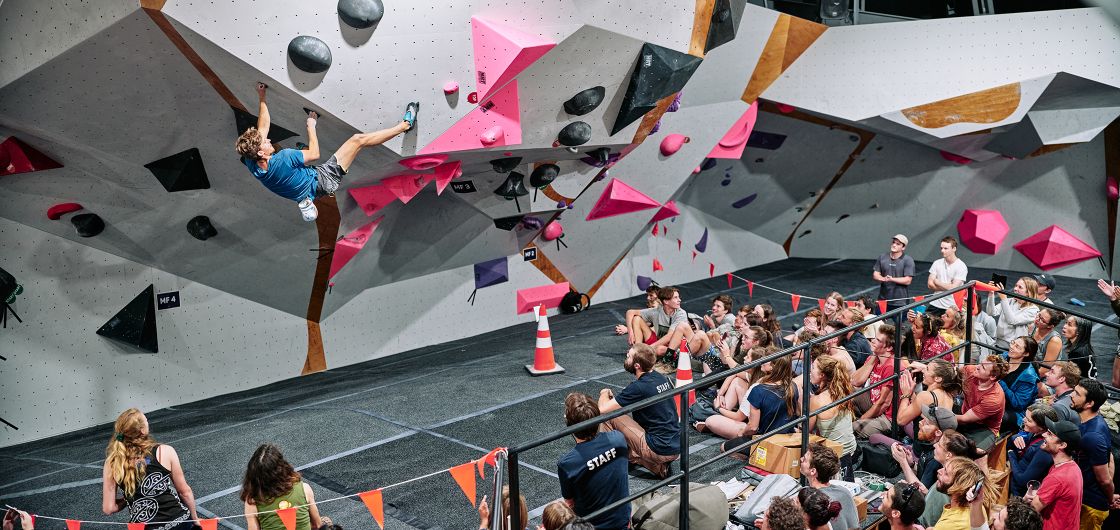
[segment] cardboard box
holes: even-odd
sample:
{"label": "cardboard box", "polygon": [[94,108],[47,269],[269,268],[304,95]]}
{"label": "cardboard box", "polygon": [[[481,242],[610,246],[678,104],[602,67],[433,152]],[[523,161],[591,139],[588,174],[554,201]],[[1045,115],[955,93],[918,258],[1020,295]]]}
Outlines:
{"label": "cardboard box", "polygon": [[1006,505],[1009,498],[1010,476],[1010,470],[1009,465],[1005,462],[1002,469],[989,469],[988,474],[989,480],[994,486],[998,495],[996,503]]}
{"label": "cardboard box", "polygon": [[857,511],[858,517],[861,522],[867,518],[868,508],[868,501],[860,496],[854,496],[854,500]]}
{"label": "cardboard box", "polygon": [[[800,478],[800,463],[802,434],[798,433],[782,434],[772,436],[752,447],[749,464],[763,470],[773,473],[780,473],[787,474],[795,478]],[[840,444],[816,435],[810,435],[810,443],[821,442],[831,449],[840,457],[843,452],[843,448]]]}

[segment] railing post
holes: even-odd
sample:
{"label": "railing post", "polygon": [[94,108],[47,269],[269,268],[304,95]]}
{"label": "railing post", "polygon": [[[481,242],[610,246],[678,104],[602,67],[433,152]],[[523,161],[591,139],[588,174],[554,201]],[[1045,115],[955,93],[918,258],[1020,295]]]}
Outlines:
{"label": "railing post", "polygon": [[681,468],[682,476],[680,480],[680,488],[679,519],[678,526],[679,530],[688,530],[689,516],[689,481],[688,460],[689,452],[688,437],[690,425],[689,418],[689,392],[683,392],[679,397],[680,437],[680,454],[679,461]]}
{"label": "railing post", "polygon": [[[901,389],[900,382],[901,377],[892,384],[892,403],[891,428],[892,438],[899,439],[897,416],[899,406]],[[894,369],[893,373],[900,376],[901,366],[901,360],[902,330],[901,321],[899,321],[895,328],[894,345],[894,358],[893,356]]]}
{"label": "railing post", "polygon": [[966,323],[966,335],[965,340],[968,341],[963,353],[964,360],[966,365],[971,362],[971,355],[974,324],[973,318],[974,318],[972,309],[974,306],[976,293],[974,287],[970,287],[967,292],[966,299],[966,306],[965,310],[967,314]]}
{"label": "railing post", "polygon": [[[518,453],[510,450],[508,456],[509,487],[510,491],[511,507],[510,513],[506,515],[510,518],[510,529],[521,529],[524,522],[520,521],[521,510],[512,507],[518,506],[518,501],[520,493],[519,488],[519,472]],[[501,530],[500,522],[490,526],[494,530]],[[496,497],[493,501],[495,505],[501,505],[501,497]]]}
{"label": "railing post", "polygon": [[810,403],[809,399],[811,383],[810,379],[811,365],[811,353],[813,345],[818,344],[818,339],[814,339],[804,345],[802,352],[802,365],[803,369],[802,378],[801,407],[801,413],[803,417],[801,448],[801,454],[804,455],[808,449],[810,433]]}
{"label": "railing post", "polygon": [[[503,488],[503,481],[502,466],[508,467],[508,458],[503,454],[499,452],[496,458],[497,466],[494,475],[495,477],[493,490],[491,496],[492,501],[491,510],[491,529],[501,530],[501,523],[505,517],[501,500],[501,495]],[[512,506],[517,506],[514,502]],[[510,497],[515,499],[518,497]],[[520,511],[515,508],[516,511]]]}

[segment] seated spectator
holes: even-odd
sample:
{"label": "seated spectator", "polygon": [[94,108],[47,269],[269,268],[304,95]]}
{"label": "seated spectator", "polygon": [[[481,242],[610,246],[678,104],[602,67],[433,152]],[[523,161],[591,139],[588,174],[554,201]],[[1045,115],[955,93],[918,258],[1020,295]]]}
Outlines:
{"label": "seated spectator", "polygon": [[[1097,284],[1099,290],[1108,298],[1111,308],[1116,316],[1120,317],[1120,286],[1116,286],[1115,283],[1110,283],[1100,278]],[[1120,362],[1113,362],[1111,381],[1112,387],[1120,387]],[[1117,358],[1120,358],[1120,342],[1118,342],[1115,354]],[[1120,337],[1120,330],[1118,330],[1118,337]]]}
{"label": "seated spectator", "polygon": [[1083,378],[1096,379],[1095,353],[1092,346],[1092,322],[1073,316],[1069,316],[1062,329],[1064,340],[1062,359],[1074,362],[1080,370]]}
{"label": "seated spectator", "polygon": [[[658,297],[658,293],[661,287],[655,282],[651,282],[649,286],[646,289],[646,308],[656,308],[660,306],[660,301]],[[627,324],[622,324],[616,325],[614,330],[617,335],[624,335],[629,333],[629,319],[627,319]]]}
{"label": "seated spectator", "polygon": [[807,530],[859,530],[858,521],[855,526],[846,527],[840,526],[839,522],[835,526],[829,522],[840,515],[841,509],[840,503],[829,498],[829,496],[812,487],[803,487],[798,494],[798,503],[801,508]]}
{"label": "seated spectator", "polygon": [[[855,329],[844,335],[839,344],[842,347],[851,354],[856,365],[862,367],[873,350],[869,340],[862,333],[859,329]],[[856,310],[851,308],[846,308],[837,312],[838,319],[843,325],[842,329],[857,324],[863,320],[863,315]],[[895,338],[891,336],[890,339],[892,346]],[[880,326],[879,331],[883,330]]]}
{"label": "seated spectator", "polygon": [[[507,515],[503,520],[500,530],[509,530],[510,524],[510,518],[507,516],[511,513],[510,493],[508,486],[504,486],[502,493],[502,513]],[[490,530],[490,512],[486,496],[484,496],[478,507],[478,511],[480,516],[480,530]],[[528,513],[527,504],[524,496],[519,494],[519,519],[521,523],[521,530],[526,530],[528,527]]]}
{"label": "seated spectator", "polygon": [[[940,325],[939,334],[951,347],[955,347],[965,340],[965,322],[961,315],[959,310],[954,306],[950,306],[943,311],[940,315]],[[960,354],[955,356],[959,358]]]}
{"label": "seated spectator", "polygon": [[[997,325],[995,338],[997,347],[1006,350],[1009,346],[1010,341],[1020,336],[1028,335],[1028,325],[1034,322],[1039,310],[1035,304],[1018,298],[1012,299],[1001,292],[996,291],[989,295],[987,303],[987,312],[997,320]],[[1031,298],[1037,298],[1037,281],[1032,277],[1021,277],[1014,285],[1013,291],[1017,294]],[[996,283],[995,288],[1003,290],[1005,286]]]}
{"label": "seated spectator", "polygon": [[755,521],[755,526],[762,530],[805,530],[805,521],[801,511],[794,499],[774,496],[762,519]]}
{"label": "seated spectator", "polygon": [[240,495],[243,505],[248,530],[285,530],[286,526],[275,512],[280,508],[296,507],[295,530],[309,530],[319,528],[323,523],[319,513],[312,488],[301,480],[301,476],[284,457],[277,446],[265,443],[259,446],[248,462]]}
{"label": "seated spectator", "polygon": [[[994,348],[995,344],[995,339],[996,323],[995,318],[985,312],[980,310],[979,304],[975,304],[972,311],[973,317],[973,335],[972,339],[974,343],[979,343],[970,347],[972,354],[971,358],[983,358],[990,354],[1000,353]],[[963,358],[962,354],[955,357]]]}
{"label": "seated spectator", "polygon": [[[960,457],[954,457],[939,471],[937,487],[949,497],[950,503],[944,508],[938,522],[928,530],[948,530],[978,528],[984,525],[987,520],[986,514],[996,498],[994,486],[989,480],[984,470],[972,460]],[[979,485],[979,492],[975,489]]]}
{"label": "seated spectator", "polygon": [[1080,382],[1081,376],[1080,370],[1077,365],[1070,361],[1057,361],[1052,364],[1045,378],[1043,387],[1051,389],[1053,393],[1039,400],[1053,406],[1060,419],[1079,424],[1080,420],[1076,412],[1072,410],[1072,396],[1074,389]]}
{"label": "seated spectator", "polygon": [[[746,376],[732,383],[729,393],[713,401],[713,407],[718,414],[708,417],[705,421],[694,423],[694,427],[701,432],[705,432],[710,429],[716,434],[725,438],[731,438],[738,435],[740,431],[748,426],[753,412],[758,412],[748,398],[754,390],[773,369],[773,363],[765,363],[738,375]],[[775,346],[753,348],[749,356],[750,362],[778,352]],[[712,430],[708,422],[715,417],[715,428]],[[787,362],[789,357],[783,357]]]}
{"label": "seated spectator", "polygon": [[1028,336],[1021,336],[1011,341],[1010,348],[1005,356],[1008,362],[1008,372],[1000,380],[1000,385],[1005,395],[1006,403],[1003,421],[1000,431],[1006,433],[1016,431],[1021,422],[1026,409],[1036,399],[1039,377],[1033,365],[1037,349],[1037,343]]}
{"label": "seated spectator", "polygon": [[834,291],[825,296],[825,302],[822,309],[823,316],[825,321],[834,320],[838,320],[838,312],[845,307],[845,301],[843,297],[840,293]]}
{"label": "seated spectator", "polygon": [[[568,505],[566,501],[554,501],[546,505],[542,513],[542,519],[541,530],[558,530],[574,519],[576,515],[572,507]],[[594,403],[589,396],[584,396],[589,402]],[[624,477],[626,472],[623,472]]]}
{"label": "seated spectator", "polygon": [[[842,472],[841,479],[850,482],[854,481],[853,457],[857,446],[853,428],[854,415],[851,401],[848,401],[810,418],[810,432],[816,432],[825,438],[843,446],[843,454],[840,458],[839,463]],[[810,396],[810,410],[815,411],[851,394],[852,390],[848,373],[840,362],[831,357],[821,356],[814,361],[810,375],[810,382],[821,391]],[[828,476],[823,482],[827,484]]]}
{"label": "seated spectator", "polygon": [[[1098,380],[1085,378],[1081,380],[1072,394],[1072,408],[1079,413],[1080,420],[1079,431],[1080,437],[1072,453],[1074,455],[1084,481],[1081,512],[1081,529],[1100,529],[1111,505],[1116,501],[1112,473],[1111,437],[1109,428],[1098,410],[1105,402],[1108,396],[1104,387]],[[1052,431],[1056,435],[1061,435],[1059,431]],[[1055,466],[1059,460],[1055,456]]]}
{"label": "seated spectator", "polygon": [[1041,308],[1038,313],[1033,323],[1028,326],[1028,335],[1038,343],[1038,363],[1036,367],[1040,377],[1045,377],[1048,365],[1059,360],[1062,350],[1063,343],[1061,333],[1057,328],[1060,324],[1065,322],[1066,315],[1060,311],[1049,308]]}
{"label": "seated spectator", "polygon": [[1023,497],[1027,489],[1027,484],[1032,481],[1040,481],[1048,473],[1053,462],[1052,455],[1041,449],[1044,439],[1043,434],[1046,430],[1046,420],[1057,421],[1058,417],[1051,406],[1042,403],[1029,406],[1024,417],[1022,431],[1012,438],[1010,447],[1007,452],[1010,469],[1010,494]]}
{"label": "seated spectator", "polygon": [[964,401],[961,414],[957,415],[959,430],[974,441],[981,450],[987,451],[992,447],[1001,425],[1006,404],[1006,398],[999,381],[1007,373],[1008,363],[1001,355],[989,355],[977,365],[965,365],[961,370],[964,387]]}
{"label": "seated spectator", "polygon": [[950,362],[955,361],[953,353],[946,353],[952,348],[939,333],[939,321],[927,315],[911,311],[909,317],[911,328],[905,335],[902,346],[902,355],[906,358],[913,360],[926,361],[936,358],[941,358]]}
{"label": "seated spectator", "polygon": [[783,337],[780,323],[776,317],[772,307],[768,304],[759,304],[754,307],[756,313],[762,320],[761,327],[770,335],[772,343],[780,349],[784,349],[790,345]]}
{"label": "seated spectator", "polygon": [[[745,395],[751,383],[756,381],[757,367],[724,379],[713,401],[714,408],[724,407],[730,410],[738,410],[741,396]],[[744,331],[735,347],[734,354],[725,347],[720,348],[720,359],[730,368],[734,368],[751,359],[750,352],[756,348],[762,349],[769,347],[769,344],[762,344],[755,338],[761,338],[769,342],[769,336],[759,327],[747,327]]]}
{"label": "seated spectator", "polygon": [[917,485],[905,482],[900,482],[889,487],[883,495],[880,511],[892,530],[916,530],[920,528],[915,524],[925,508],[925,503]]}
{"label": "seated spectator", "polygon": [[1044,273],[1042,273],[1032,276],[1036,283],[1036,288],[1037,296],[1034,298],[1050,304],[1054,304],[1049,295],[1053,292],[1056,287],[1056,281],[1052,275]]}
{"label": "seated spectator", "polygon": [[689,351],[698,352],[706,351],[710,345],[706,333],[694,333],[688,321],[687,314],[680,306],[680,297],[678,289],[674,287],[663,287],[657,293],[662,306],[657,308],[633,309],[627,311],[626,318],[628,325],[628,341],[630,345],[641,343],[653,346],[657,357],[663,357],[668,352],[674,352],[665,358],[665,362],[675,366],[677,349],[683,340],[688,340]]}
{"label": "seated spectator", "polygon": [[[869,386],[895,375],[894,338],[896,330],[892,324],[883,324],[873,345],[874,355],[868,358],[867,362],[853,375],[853,386],[859,387],[865,383]],[[875,434],[889,432],[891,428],[891,420],[894,416],[893,402],[895,387],[894,382],[890,382],[871,389],[869,393],[871,405],[855,423],[855,433],[863,439]],[[907,370],[908,361],[901,361],[899,370]]]}
{"label": "seated spectator", "polygon": [[[573,434],[576,444],[557,464],[561,494],[565,502],[577,515],[586,516],[605,506],[628,496],[629,492],[626,455],[630,453],[627,441],[622,432],[614,431],[599,432],[598,426],[592,426]],[[569,393],[565,400],[565,420],[567,427],[587,421],[600,415],[599,407],[592,397],[578,392]],[[625,529],[629,523],[631,512],[630,505],[625,503],[588,521],[598,528]],[[551,519],[550,510],[545,508],[545,524],[547,529]]]}
{"label": "seated spectator", "polygon": [[[925,509],[919,520],[922,525],[930,526],[939,519],[944,508],[950,502],[945,491],[936,487],[937,483],[945,464],[951,459],[959,457],[974,461],[985,461],[987,456],[976,448],[975,443],[956,431],[945,430],[933,445],[933,459],[928,461],[922,471],[923,477],[928,474],[932,476],[927,485],[926,480],[919,481],[908,461],[908,456],[905,446],[899,442],[891,447],[893,458],[900,463],[906,481],[917,485],[924,496]],[[947,417],[953,412],[938,408],[933,417],[951,425],[951,420]]]}
{"label": "seated spectator", "polygon": [[[145,415],[136,408],[130,408],[119,415],[114,425],[114,433],[107,446],[102,478],[103,513],[107,515],[116,513],[127,507],[132,522],[150,522],[152,514],[138,508],[137,500],[148,500],[148,508],[156,510],[169,530],[190,530],[193,520],[197,520],[196,507],[192,489],[186,481],[178,455],[172,446],[159,444],[152,438],[148,421]],[[123,498],[116,497],[118,490],[123,494]]]}
{"label": "seated spectator", "polygon": [[723,444],[723,450],[745,444],[755,433],[768,433],[776,430],[780,433],[794,432],[794,425],[786,426],[799,412],[799,398],[797,388],[792,382],[791,364],[788,356],[783,356],[762,365],[762,371],[758,385],[753,387],[746,396],[746,400],[750,405],[749,419],[744,423],[735,421],[727,416],[724,410],[720,410],[720,416],[714,416],[707,421],[707,427],[720,436],[731,439]]}
{"label": "seated spectator", "polygon": [[803,324],[797,333],[790,333],[785,336],[786,341],[794,343],[798,332],[809,330],[818,333],[823,329],[824,325],[823,313],[818,308],[813,308],[808,311],[802,322]]}
{"label": "seated spectator", "polygon": [[[851,355],[847,350],[840,346],[841,337],[832,337],[824,342],[829,348],[828,355],[842,362],[849,372],[854,373],[857,367],[855,362]],[[829,321],[825,326],[822,332],[823,335],[829,335],[844,327],[843,323],[839,321]]]}
{"label": "seated spectator", "polygon": [[712,305],[709,314],[704,316],[704,323],[707,329],[718,331],[722,333],[728,332],[735,325],[736,316],[731,312],[734,303],[732,298],[728,295],[722,294],[713,298]]}
{"label": "seated spectator", "polygon": [[812,442],[804,455],[800,459],[800,472],[807,480],[809,486],[826,495],[830,500],[837,502],[837,513],[828,518],[835,519],[833,526],[834,530],[850,530],[859,528],[859,519],[858,514],[851,491],[842,486],[829,483],[836,476],[840,469],[840,462],[834,451],[823,444],[818,442]]}
{"label": "seated spectator", "polygon": [[26,511],[9,508],[4,517],[3,522],[2,530],[34,530],[34,518]]}
{"label": "seated spectator", "polygon": [[1039,512],[1043,521],[1043,530],[1065,530],[1082,527],[1083,504],[1083,489],[1084,483],[1081,470],[1070,455],[1077,452],[1081,439],[1081,433],[1073,423],[1063,421],[1057,422],[1048,420],[1042,449],[1052,456],[1053,464],[1051,471],[1044,477],[1037,491],[1028,491],[1023,499]]}
{"label": "seated spectator", "polygon": [[1006,506],[994,515],[991,530],[1042,530],[1043,524],[1041,517],[1034,509],[1022,499],[1013,497],[1008,500]]}
{"label": "seated spectator", "polygon": [[[673,401],[667,400],[634,411],[632,416],[624,415],[603,423],[604,429],[620,431],[626,439],[629,450],[629,461],[648,469],[661,479],[669,475],[669,462],[679,458],[680,451],[679,436],[680,425]],[[628,350],[624,366],[625,370],[635,376],[636,380],[627,385],[616,397],[610,389],[601,389],[598,403],[600,413],[605,414],[673,389],[673,382],[660,373],[652,370],[655,361],[652,347],[642,344],[636,344]]]}
{"label": "seated spectator", "polygon": [[[904,371],[898,382],[901,393],[897,422],[904,430],[908,436],[914,437],[914,422],[919,419],[929,406],[950,408],[955,398],[962,390],[960,376],[953,365],[942,359],[933,359],[926,364],[920,363],[911,363],[908,370]],[[917,387],[914,374],[920,374],[924,390],[916,391]]]}

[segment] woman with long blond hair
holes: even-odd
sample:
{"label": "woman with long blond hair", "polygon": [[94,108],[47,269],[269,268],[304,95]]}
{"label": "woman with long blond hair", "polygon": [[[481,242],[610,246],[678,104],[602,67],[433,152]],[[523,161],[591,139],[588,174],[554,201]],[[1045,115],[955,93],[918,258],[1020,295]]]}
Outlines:
{"label": "woman with long blond hair", "polygon": [[[841,479],[849,482],[854,481],[853,457],[857,446],[853,425],[854,419],[853,402],[850,400],[810,418],[810,432],[815,431],[825,438],[840,444],[844,450],[840,457]],[[820,356],[813,362],[810,374],[810,382],[819,389],[819,393],[810,396],[810,412],[814,411],[846,397],[853,392],[850,376],[842,362],[832,357]]]}
{"label": "woman with long blond hair", "polygon": [[[171,446],[158,444],[150,435],[148,420],[137,408],[130,408],[119,415],[114,426],[114,432],[108,443],[103,470],[103,511],[107,516],[128,507],[131,522],[147,523],[146,530],[189,530],[198,519],[192,490],[186,481],[176,452]],[[118,489],[123,493],[123,497],[117,497]]]}

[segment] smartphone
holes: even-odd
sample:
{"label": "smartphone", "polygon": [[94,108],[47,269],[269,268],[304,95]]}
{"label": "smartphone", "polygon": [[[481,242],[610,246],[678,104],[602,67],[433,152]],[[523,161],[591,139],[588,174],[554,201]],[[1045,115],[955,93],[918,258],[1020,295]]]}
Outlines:
{"label": "smartphone", "polygon": [[1027,488],[1024,497],[1028,497],[1033,495],[1037,493],[1037,491],[1040,486],[1040,482],[1036,480],[1032,480],[1027,483]]}
{"label": "smartphone", "polygon": [[991,277],[991,282],[994,284],[1005,286],[1006,288],[1008,279],[1006,275],[995,273],[993,273]]}
{"label": "smartphone", "polygon": [[982,492],[983,480],[976,483],[970,490],[968,497],[970,501],[976,499],[978,495]]}

